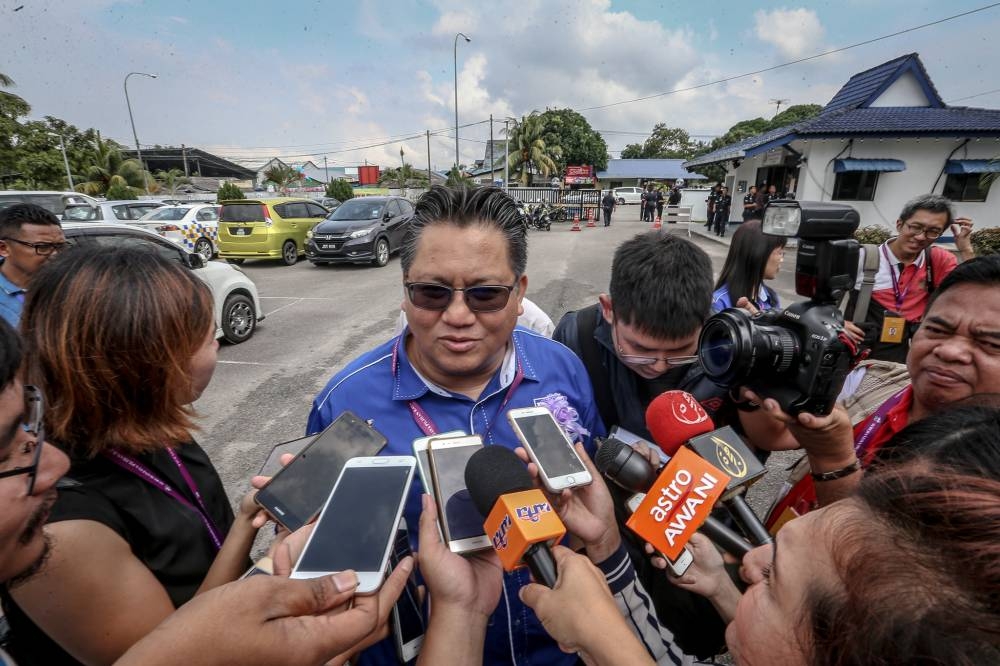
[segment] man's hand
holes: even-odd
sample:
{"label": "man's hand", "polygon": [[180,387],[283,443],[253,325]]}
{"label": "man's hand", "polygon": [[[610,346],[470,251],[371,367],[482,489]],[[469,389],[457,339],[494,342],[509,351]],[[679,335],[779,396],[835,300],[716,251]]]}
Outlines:
{"label": "man's hand", "polygon": [[856,344],[862,344],[865,338],[865,332],[852,321],[844,321],[844,330],[848,337]]}
{"label": "man's hand", "polygon": [[964,261],[975,257],[975,253],[971,241],[971,236],[973,228],[973,221],[968,218],[960,217],[955,219],[951,227],[955,242],[956,247],[962,255]]}
{"label": "man's hand", "polygon": [[797,440],[810,456],[812,460],[848,464],[854,457],[853,426],[845,409],[838,404],[828,416],[817,416],[803,411],[796,418],[784,412],[776,401],[771,398],[763,399],[747,389],[744,394],[747,398],[761,405],[761,411],[786,424]]}

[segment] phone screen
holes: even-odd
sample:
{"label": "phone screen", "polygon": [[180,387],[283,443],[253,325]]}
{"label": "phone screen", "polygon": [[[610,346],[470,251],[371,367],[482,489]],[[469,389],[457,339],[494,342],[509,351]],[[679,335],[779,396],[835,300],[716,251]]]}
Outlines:
{"label": "phone screen", "polygon": [[541,414],[533,416],[517,416],[515,419],[519,429],[530,446],[532,452],[543,472],[549,478],[582,473],[586,470],[569,443],[562,430],[550,414]]}
{"label": "phone screen", "polygon": [[322,508],[330,493],[331,488],[350,458],[374,456],[386,443],[385,438],[352,413],[344,412],[287,466],[274,476],[271,482],[257,493],[257,502],[263,506],[289,530],[294,531],[311,520]]}
{"label": "phone screen", "polygon": [[276,444],[272,449],[257,475],[268,476],[274,476],[284,467],[281,463],[281,456],[287,453],[297,457],[303,450],[320,435],[316,434]]}
{"label": "phone screen", "polygon": [[408,485],[411,468],[406,466],[345,467],[320,520],[316,525],[307,547],[296,567],[296,572],[311,573],[335,572],[350,569],[360,572],[375,572],[381,569],[386,549],[396,530],[399,509]]}
{"label": "phone screen", "polygon": [[[395,623],[394,628],[401,648],[424,635],[425,631],[424,619],[421,610],[419,599],[418,589],[413,575],[411,575],[402,594],[396,602],[394,617]],[[402,559],[411,554],[407,530],[397,530],[395,540],[390,558],[390,569],[394,569]]]}
{"label": "phone screen", "polygon": [[479,443],[459,447],[433,448],[432,442],[431,455],[433,472],[438,493],[436,499],[445,517],[447,538],[452,542],[484,535],[484,519],[473,503],[465,482],[465,468],[471,456],[483,446]]}

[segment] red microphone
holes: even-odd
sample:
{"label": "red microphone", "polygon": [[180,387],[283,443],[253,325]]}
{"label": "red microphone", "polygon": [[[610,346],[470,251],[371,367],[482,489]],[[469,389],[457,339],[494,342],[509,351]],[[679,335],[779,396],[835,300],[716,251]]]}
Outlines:
{"label": "red microphone", "polygon": [[646,423],[655,443],[668,455],[673,456],[685,445],[715,467],[726,473],[730,478],[722,501],[746,536],[756,545],[763,545],[774,540],[744,499],[745,490],[766,474],[765,468],[733,429],[728,426],[716,429],[712,420],[704,409],[692,395],[684,391],[674,390],[665,392],[652,401],[646,411]]}

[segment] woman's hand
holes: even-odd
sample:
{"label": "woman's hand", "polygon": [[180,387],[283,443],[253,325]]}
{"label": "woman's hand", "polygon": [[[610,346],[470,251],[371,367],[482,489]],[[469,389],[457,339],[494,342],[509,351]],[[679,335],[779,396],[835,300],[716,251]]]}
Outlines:
{"label": "woman's hand", "polygon": [[[686,546],[692,555],[693,561],[682,576],[668,576],[669,581],[678,587],[692,591],[710,600],[723,616],[723,621],[730,622],[735,611],[735,607],[741,595],[726,570],[723,556],[709,539],[700,533],[695,533]],[[665,569],[668,563],[660,556],[654,555],[651,559],[652,564],[658,568]],[[652,546],[646,543],[646,553],[654,552]]]}

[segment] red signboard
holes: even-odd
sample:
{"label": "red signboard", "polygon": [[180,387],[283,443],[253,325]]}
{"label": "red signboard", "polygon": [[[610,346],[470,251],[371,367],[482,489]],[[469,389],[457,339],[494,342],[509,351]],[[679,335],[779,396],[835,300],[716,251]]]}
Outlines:
{"label": "red signboard", "polygon": [[567,166],[564,179],[565,185],[586,185],[594,183],[594,171],[593,166]]}

